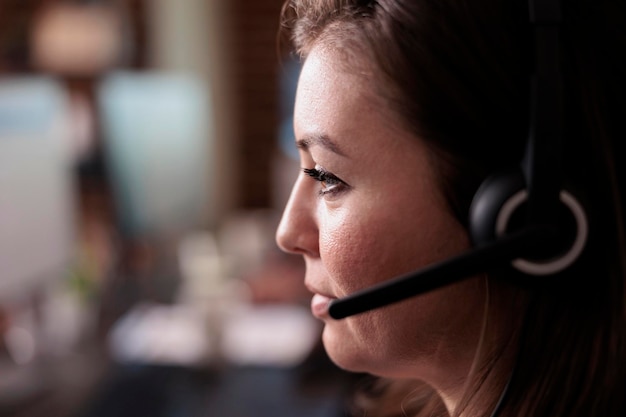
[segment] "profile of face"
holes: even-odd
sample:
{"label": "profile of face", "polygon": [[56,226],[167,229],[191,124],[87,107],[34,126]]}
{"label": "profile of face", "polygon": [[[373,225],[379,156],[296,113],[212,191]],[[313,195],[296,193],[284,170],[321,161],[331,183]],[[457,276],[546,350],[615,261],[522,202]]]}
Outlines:
{"label": "profile of face", "polygon": [[296,181],[277,232],[277,242],[284,251],[303,255],[306,266],[305,284],[314,295],[312,299],[312,312],[324,322],[323,342],[332,360],[341,367],[349,370],[391,377],[424,379],[436,386],[448,384],[456,376],[466,375],[473,359],[480,332],[485,303],[485,282],[480,277],[472,278],[405,301],[341,320],[334,320],[327,315],[328,302],[398,275],[450,257],[469,248],[467,232],[451,214],[439,184],[432,154],[424,142],[407,131],[369,86],[372,80],[364,71],[357,74],[348,71],[336,51],[317,45],[310,52],[303,66],[297,89],[294,122],[302,169]]}

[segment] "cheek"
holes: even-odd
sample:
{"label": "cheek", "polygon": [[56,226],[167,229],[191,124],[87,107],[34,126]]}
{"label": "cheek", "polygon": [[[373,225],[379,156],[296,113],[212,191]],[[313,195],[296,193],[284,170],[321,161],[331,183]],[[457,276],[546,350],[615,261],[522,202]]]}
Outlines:
{"label": "cheek", "polygon": [[385,237],[388,232],[386,224],[363,216],[357,218],[349,216],[326,216],[325,221],[325,227],[320,229],[320,256],[338,296],[342,296],[382,280],[387,277],[380,276],[381,270],[380,266],[389,263],[381,261],[389,246],[389,241]]}
{"label": "cheek", "polygon": [[[380,209],[365,211],[346,210],[346,214],[357,212],[358,216],[343,215],[339,212],[324,212],[320,224],[320,256],[335,295],[344,296],[395,276],[458,253],[468,246],[465,231],[445,211],[407,205],[401,210]],[[467,322],[457,326],[459,318],[475,317],[482,305],[459,301],[465,297],[474,300],[466,283],[423,295],[411,300],[340,321],[327,323],[323,340],[331,356],[336,362],[351,370],[381,373],[392,368],[399,373],[409,365],[398,358],[422,358],[420,368],[429,368],[428,362],[446,334],[449,326],[454,328],[450,333],[465,337],[463,329],[477,330]],[[448,340],[446,344],[455,345],[456,341]]]}
{"label": "cheek", "polygon": [[[405,214],[399,210],[390,210],[388,206],[373,210],[345,211],[346,214],[325,212],[320,225],[319,246],[321,260],[339,296],[348,294],[354,291],[377,283],[457,254],[469,246],[466,232],[454,219],[443,210],[430,206],[408,207]],[[360,213],[356,216],[349,213]]]}

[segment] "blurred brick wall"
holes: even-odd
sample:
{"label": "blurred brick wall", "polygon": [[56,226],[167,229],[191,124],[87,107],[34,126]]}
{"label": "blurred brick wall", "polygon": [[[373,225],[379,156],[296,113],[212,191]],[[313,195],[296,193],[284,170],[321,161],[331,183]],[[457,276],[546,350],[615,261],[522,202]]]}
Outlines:
{"label": "blurred brick wall", "polygon": [[233,54],[236,85],[236,94],[235,105],[237,109],[236,121],[239,140],[237,154],[239,158],[239,206],[243,208],[270,207],[271,203],[272,160],[277,144],[279,117],[279,96],[278,92],[280,63],[277,46],[277,39],[280,12],[283,0],[233,0],[232,9],[234,50]]}
{"label": "blurred brick wall", "polygon": [[0,73],[23,72],[31,70],[28,62],[30,50],[28,40],[29,35],[28,28],[31,23],[33,15],[33,11],[39,4],[42,0],[0,0]]}

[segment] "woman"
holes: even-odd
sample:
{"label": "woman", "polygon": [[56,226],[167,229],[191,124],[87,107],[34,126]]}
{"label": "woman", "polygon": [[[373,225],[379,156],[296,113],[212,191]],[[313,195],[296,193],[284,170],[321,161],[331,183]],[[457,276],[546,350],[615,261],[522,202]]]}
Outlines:
{"label": "woman", "polygon": [[[527,3],[508,0],[289,0],[285,5],[282,18],[303,61],[294,114],[294,125],[302,166],[276,235],[282,250],[302,255],[306,264],[305,283],[313,294],[312,310],[325,324],[322,340],[333,362],[348,370],[368,373],[396,381],[387,392],[402,392],[399,400],[380,399],[380,404],[396,404],[398,414],[468,416],[626,416],[624,400],[626,367],[625,246],[622,204],[623,178],[618,141],[626,133],[619,119],[625,108],[624,68],[617,54],[626,49],[624,2],[572,1],[562,3],[562,22],[559,27],[564,109],[563,181],[584,207],[589,230],[583,252],[567,268],[537,285],[525,285],[524,274],[512,268],[487,268],[465,279],[403,301],[340,320],[329,317],[328,303],[400,275],[471,251],[474,244],[468,230],[471,206],[476,192],[489,174],[519,166],[527,143],[531,103],[530,75],[538,63]],[[410,410],[399,410],[410,403],[416,405]],[[397,384],[411,387],[409,394]]]}

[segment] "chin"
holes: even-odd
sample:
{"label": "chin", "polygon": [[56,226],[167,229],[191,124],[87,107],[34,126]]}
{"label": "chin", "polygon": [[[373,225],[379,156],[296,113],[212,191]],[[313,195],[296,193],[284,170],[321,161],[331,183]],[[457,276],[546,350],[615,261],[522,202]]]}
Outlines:
{"label": "chin", "polygon": [[373,373],[372,365],[375,361],[371,354],[364,349],[351,335],[348,329],[335,329],[327,324],[324,329],[322,336],[322,342],[329,357],[335,365],[344,370],[352,372],[358,372]]}
{"label": "chin", "polygon": [[384,337],[378,339],[370,337],[366,339],[361,337],[348,326],[338,326],[336,322],[332,324],[326,323],[322,335],[322,342],[330,360],[337,366],[346,371],[358,373],[365,373],[387,378],[410,379],[421,379],[426,376],[425,371],[430,370],[430,364],[424,363],[424,358],[403,355],[407,352],[389,351],[388,340]]}

